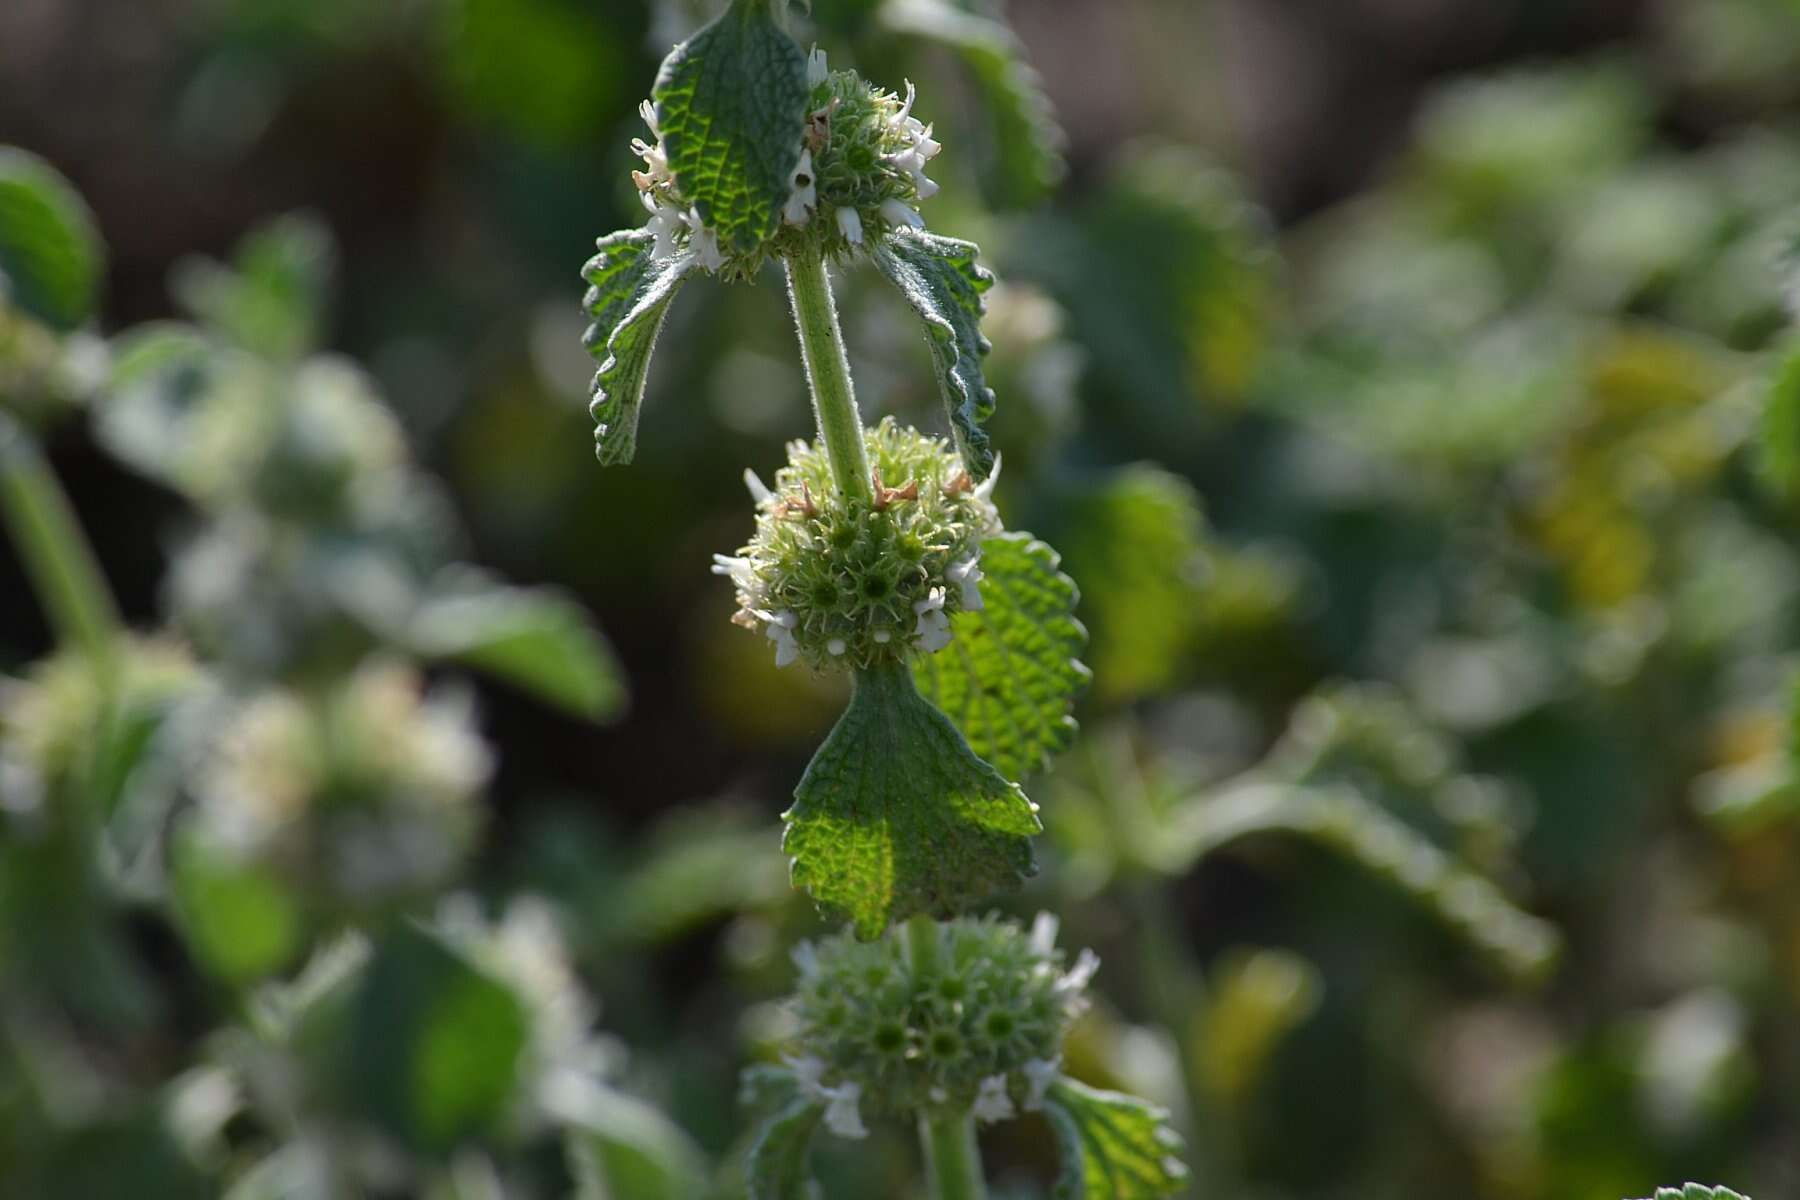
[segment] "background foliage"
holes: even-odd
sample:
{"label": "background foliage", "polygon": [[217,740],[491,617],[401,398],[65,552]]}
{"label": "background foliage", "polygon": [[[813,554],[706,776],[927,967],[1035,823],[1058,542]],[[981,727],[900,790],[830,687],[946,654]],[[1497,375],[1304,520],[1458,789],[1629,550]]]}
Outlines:
{"label": "background foliage", "polygon": [[[1791,0],[1037,3],[932,0],[815,0],[811,27],[834,60],[891,85],[912,77],[945,145],[932,221],[978,241],[1003,282],[988,294],[1003,512],[1057,546],[1081,591],[1093,678],[1073,746],[1035,787],[1045,869],[1006,909],[1060,911],[1066,944],[1098,948],[1104,1001],[1071,1041],[1070,1072],[1168,1105],[1189,1139],[1196,1196],[1614,1198],[1697,1177],[1769,1197],[1800,1191],[1800,789],[1790,752],[1800,506],[1800,360],[1783,294],[1800,225],[1800,13]],[[823,925],[787,885],[775,818],[843,698],[727,624],[732,597],[704,568],[746,534],[740,470],[771,471],[810,416],[779,292],[696,281],[671,309],[630,473],[593,464],[578,270],[597,233],[637,221],[628,144],[658,60],[713,7],[586,0],[159,0],[119,22],[105,5],[22,0],[0,12],[0,136],[67,175],[88,209],[23,156],[0,159],[0,413],[43,440],[132,629],[104,674],[54,639],[15,556],[0,568],[0,1175],[33,1195],[613,1195],[736,1195],[751,1109],[737,1072],[779,1048],[791,945]],[[931,357],[901,301],[861,270],[841,297],[865,409],[943,431]],[[909,1131],[884,1129],[854,1150],[824,1141],[828,1195],[913,1195]],[[1055,1168],[1041,1127],[998,1126],[985,1148],[1007,1195],[1040,1196]]]}

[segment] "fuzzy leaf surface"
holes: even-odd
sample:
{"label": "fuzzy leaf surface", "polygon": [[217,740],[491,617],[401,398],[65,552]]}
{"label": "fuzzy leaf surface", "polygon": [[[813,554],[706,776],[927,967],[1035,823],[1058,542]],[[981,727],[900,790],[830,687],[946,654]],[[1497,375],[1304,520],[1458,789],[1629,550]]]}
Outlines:
{"label": "fuzzy leaf surface", "polygon": [[1068,747],[1077,729],[1071,711],[1091,674],[1077,658],[1086,642],[1086,630],[1074,616],[1079,594],[1074,581],[1059,570],[1059,557],[1051,547],[1025,533],[1005,533],[982,543],[982,609],[958,612],[952,620],[953,640],[943,651],[916,659],[912,668],[921,693],[954,721],[976,753],[1013,781],[1047,765],[1051,757]]}
{"label": "fuzzy leaf surface", "polygon": [[651,357],[669,307],[685,274],[686,260],[679,256],[658,262],[651,260],[652,235],[642,230],[619,232],[598,240],[598,253],[585,264],[582,275],[589,284],[583,307],[593,321],[582,342],[600,364],[592,382],[590,413],[596,424],[596,454],[603,465],[629,463],[635,454],[638,424]]}
{"label": "fuzzy leaf surface", "polygon": [[777,232],[802,148],[809,97],[805,53],[777,24],[772,5],[787,0],[735,0],[719,18],[673,50],[663,64],[652,93],[664,147],[680,193],[696,205],[705,224],[716,232],[721,245],[750,250]]}
{"label": "fuzzy leaf surface", "polygon": [[1663,1187],[1657,1189],[1653,1200],[1750,1200],[1737,1192],[1725,1187],[1716,1187],[1690,1182],[1680,1187]]}
{"label": "fuzzy leaf surface", "polygon": [[994,452],[982,424],[994,411],[995,397],[985,380],[982,359],[991,348],[979,329],[985,310],[984,294],[993,286],[995,276],[977,263],[978,248],[971,243],[902,227],[871,252],[876,265],[899,290],[924,323],[951,429],[969,473],[983,480],[993,471]]}
{"label": "fuzzy leaf surface", "polygon": [[103,246],[94,218],[79,194],[58,172],[37,156],[16,148],[0,146],[0,302],[8,302],[55,329],[70,330],[85,320],[93,308],[102,266]]}
{"label": "fuzzy leaf surface", "polygon": [[1145,1200],[1177,1193],[1184,1189],[1189,1171],[1174,1154],[1180,1140],[1168,1124],[1168,1113],[1159,1107],[1123,1093],[1099,1090],[1064,1077],[1051,1087],[1043,1108],[1057,1136],[1061,1169],[1053,1194],[1057,1200]]}
{"label": "fuzzy leaf surface", "polygon": [[825,1110],[823,1104],[804,1099],[795,1099],[762,1124],[748,1159],[747,1184],[749,1200],[808,1200],[810,1177],[807,1164],[810,1147]]}
{"label": "fuzzy leaf surface", "polygon": [[922,697],[905,667],[888,667],[859,672],[851,704],[807,768],[787,813],[784,847],[792,859],[791,878],[823,907],[844,913],[864,941],[879,936],[889,923],[920,913],[944,918],[995,892],[1015,885],[1035,871],[1030,838],[1042,828],[1024,792],[975,754],[950,719]]}

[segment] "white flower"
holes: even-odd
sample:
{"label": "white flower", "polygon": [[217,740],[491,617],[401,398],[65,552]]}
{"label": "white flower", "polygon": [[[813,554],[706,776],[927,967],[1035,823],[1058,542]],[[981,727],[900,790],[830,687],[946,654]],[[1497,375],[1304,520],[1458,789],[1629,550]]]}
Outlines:
{"label": "white flower", "polygon": [[1007,1076],[1002,1073],[983,1078],[971,1112],[975,1120],[986,1123],[1009,1119],[1017,1114],[1007,1088]]}
{"label": "white flower", "polygon": [[773,614],[757,613],[768,623],[764,634],[775,643],[776,654],[775,665],[780,669],[797,660],[799,648],[791,632],[797,623],[797,616],[789,610]]}
{"label": "white flower", "polygon": [[790,959],[799,973],[803,981],[809,981],[817,975],[819,969],[816,948],[810,940],[801,940],[790,950]]}
{"label": "white flower", "polygon": [[741,590],[750,591],[755,581],[752,563],[748,558],[715,554],[711,570],[713,574],[728,577]]}
{"label": "white flower", "polygon": [[843,638],[832,638],[827,643],[827,649],[830,654],[835,657],[843,656],[847,649],[847,644]]}
{"label": "white flower", "polygon": [[875,643],[885,645],[891,640],[892,634],[890,630],[882,628],[874,631],[872,637]]}
{"label": "white flower", "polygon": [[939,192],[939,185],[925,175],[926,164],[940,152],[943,146],[932,136],[932,128],[910,115],[917,91],[909,80],[906,99],[901,108],[891,120],[891,124],[906,143],[904,149],[889,157],[888,161],[897,169],[905,173],[912,179],[919,199],[927,199]]}
{"label": "white flower", "polygon": [[752,469],[746,468],[743,476],[744,482],[755,505],[760,506],[772,499],[772,492]]}
{"label": "white flower", "polygon": [[977,611],[983,609],[983,602],[977,585],[985,577],[979,566],[979,550],[968,559],[950,565],[947,571],[948,580],[961,586],[961,607],[966,610]]}
{"label": "white flower", "polygon": [[847,206],[836,208],[835,215],[837,227],[844,238],[853,245],[861,245],[864,240],[863,225],[859,214],[856,209]]}
{"label": "white flower", "polygon": [[1059,917],[1047,911],[1040,911],[1035,917],[1030,936],[1030,944],[1033,951],[1041,956],[1048,956],[1054,949],[1059,929]]}
{"label": "white flower", "polygon": [[639,111],[640,115],[653,136],[660,139],[660,130],[657,119],[655,106],[652,100],[646,99],[640,102]]}
{"label": "white flower", "polygon": [[1060,1075],[1061,1059],[1060,1055],[1048,1060],[1037,1059],[1029,1060],[1023,1065],[1022,1070],[1026,1078],[1028,1090],[1024,1106],[1027,1111],[1036,1111],[1041,1108],[1049,1088]]}
{"label": "white flower", "polygon": [[791,225],[801,225],[806,223],[812,210],[817,204],[816,182],[810,149],[803,148],[800,158],[790,178],[790,195],[784,208],[784,220]]}
{"label": "white flower", "polygon": [[641,192],[648,192],[655,186],[669,184],[674,180],[661,142],[652,145],[640,138],[632,141],[632,151],[644,159],[647,170],[632,172],[634,182]]}
{"label": "white flower", "polygon": [[897,226],[903,225],[919,228],[924,228],[924,221],[918,212],[897,198],[891,197],[882,203],[879,210],[880,214],[890,225]]}
{"label": "white flower", "polygon": [[826,1067],[824,1061],[813,1055],[798,1058],[788,1057],[784,1061],[794,1076],[797,1087],[803,1097],[815,1100],[827,1098],[827,1091],[822,1084],[822,1077]]}
{"label": "white flower", "polygon": [[948,617],[943,610],[945,595],[943,588],[933,588],[926,599],[916,602],[913,607],[918,619],[914,632],[922,649],[934,653],[948,645],[952,638]]}
{"label": "white flower", "polygon": [[655,238],[651,253],[652,261],[660,261],[676,254],[680,250],[675,234],[684,227],[684,218],[678,209],[668,205],[658,205],[650,193],[643,193],[644,204],[653,215],[645,227]]}
{"label": "white flower", "polygon": [[1100,960],[1092,949],[1084,948],[1078,956],[1075,965],[1059,979],[1055,987],[1055,992],[1067,1002],[1079,1001],[1080,994],[1089,984],[1100,966]]}
{"label": "white flower", "polygon": [[827,1128],[840,1137],[851,1139],[860,1139],[866,1137],[868,1132],[861,1118],[859,1106],[861,1088],[859,1083],[851,1081],[834,1088],[825,1089],[825,1095],[830,1099],[824,1117]]}
{"label": "white flower", "polygon": [[681,217],[690,229],[689,247],[702,267],[711,272],[717,271],[724,264],[724,257],[720,249],[715,231],[706,228],[696,206]]}
{"label": "white flower", "polygon": [[987,479],[975,487],[974,496],[978,501],[990,502],[1001,470],[1001,455],[997,452],[995,456],[993,467]]}
{"label": "white flower", "polygon": [[815,88],[826,80],[828,75],[827,56],[825,51],[815,46],[808,56],[807,69],[807,84],[809,88]]}

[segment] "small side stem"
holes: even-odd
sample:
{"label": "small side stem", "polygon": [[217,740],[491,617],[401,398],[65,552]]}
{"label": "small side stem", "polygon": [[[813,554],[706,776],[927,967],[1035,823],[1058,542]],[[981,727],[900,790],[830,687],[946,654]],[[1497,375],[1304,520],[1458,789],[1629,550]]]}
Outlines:
{"label": "small side stem", "polygon": [[933,1200],[985,1200],[986,1194],[973,1117],[967,1113],[923,1114],[919,1118],[920,1138],[924,1152]]}
{"label": "small side stem", "polygon": [[809,251],[786,259],[790,298],[811,391],[816,420],[837,487],[847,498],[872,500],[871,472],[865,449],[863,426],[856,405],[852,381],[825,259],[817,252]]}
{"label": "small side stem", "polygon": [[67,497],[29,433],[0,414],[0,514],[55,633],[60,643],[78,647],[103,669],[111,663],[119,620],[113,597]]}

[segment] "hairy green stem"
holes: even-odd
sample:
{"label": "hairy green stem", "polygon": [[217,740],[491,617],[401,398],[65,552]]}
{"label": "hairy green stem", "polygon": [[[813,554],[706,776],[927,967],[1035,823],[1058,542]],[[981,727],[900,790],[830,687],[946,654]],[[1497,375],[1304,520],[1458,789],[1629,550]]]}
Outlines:
{"label": "hairy green stem", "polygon": [[31,436],[10,419],[0,414],[0,514],[60,644],[78,647],[101,667],[111,664],[119,620],[111,593],[69,501]]}
{"label": "hairy green stem", "polygon": [[919,1121],[920,1136],[925,1156],[933,1200],[985,1200],[986,1192],[972,1114],[964,1113],[921,1114]]}
{"label": "hairy green stem", "polygon": [[786,258],[790,298],[811,391],[816,420],[838,490],[848,498],[870,500],[873,495],[862,422],[856,406],[853,386],[825,259],[814,250]]}

